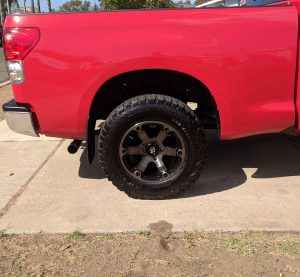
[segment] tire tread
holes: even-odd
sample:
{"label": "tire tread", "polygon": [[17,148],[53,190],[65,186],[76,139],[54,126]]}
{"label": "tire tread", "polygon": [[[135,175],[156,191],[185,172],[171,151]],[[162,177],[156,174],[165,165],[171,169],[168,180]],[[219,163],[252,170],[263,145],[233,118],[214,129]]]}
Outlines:
{"label": "tire tread", "polygon": [[[141,199],[162,199],[171,198],[181,193],[190,187],[199,177],[206,163],[208,155],[207,145],[205,137],[205,134],[200,121],[196,114],[184,103],[181,101],[172,97],[163,95],[147,94],[132,98],[119,105],[107,118],[99,136],[98,149],[99,162],[107,177],[119,190],[124,191],[132,198]],[[121,122],[123,117],[128,111],[142,108],[146,110],[151,110],[153,106],[158,106],[165,107],[177,114],[187,118],[191,125],[190,128],[194,128],[196,133],[198,134],[196,155],[197,155],[195,166],[191,173],[186,179],[174,188],[172,187],[168,190],[161,191],[159,189],[156,194],[148,194],[146,193],[133,183],[129,181],[117,172],[111,172],[109,165],[110,156],[108,153],[108,145],[113,131]]]}

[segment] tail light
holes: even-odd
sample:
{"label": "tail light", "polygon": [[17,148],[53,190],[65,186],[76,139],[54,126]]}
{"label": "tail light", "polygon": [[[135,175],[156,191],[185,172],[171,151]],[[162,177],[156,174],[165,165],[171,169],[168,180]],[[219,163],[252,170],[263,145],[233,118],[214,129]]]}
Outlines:
{"label": "tail light", "polygon": [[4,42],[4,51],[6,60],[23,60],[28,53],[32,50],[39,40],[40,36],[39,29],[35,28],[4,28],[3,38]]}
{"label": "tail light", "polygon": [[39,29],[35,28],[5,28],[3,35],[4,49],[5,57],[7,61],[7,67],[10,79],[13,83],[22,83],[24,80],[24,75],[22,61],[28,53],[32,50],[39,40],[40,36]]}

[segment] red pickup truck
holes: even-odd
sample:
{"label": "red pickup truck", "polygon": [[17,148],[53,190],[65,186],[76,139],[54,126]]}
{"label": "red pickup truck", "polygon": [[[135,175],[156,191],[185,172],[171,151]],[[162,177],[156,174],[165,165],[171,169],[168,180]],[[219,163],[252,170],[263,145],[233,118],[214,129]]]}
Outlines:
{"label": "red pickup truck", "polygon": [[[208,157],[207,145],[204,130],[211,128],[218,129],[222,140],[234,139],[257,134],[281,132],[290,129],[296,134],[300,131],[299,114],[300,108],[299,73],[299,0],[274,3],[270,6],[222,8],[125,11],[106,11],[91,13],[15,15],[6,17],[3,37],[5,54],[15,99],[3,106],[7,122],[11,129],[19,133],[36,136],[43,134],[49,136],[74,139],[73,147],[77,149],[81,141],[86,140],[90,162],[92,162],[96,147],[101,165],[114,185],[132,197],[144,199],[162,199],[174,196],[188,187],[198,179]],[[97,137],[97,123],[105,120]]]}

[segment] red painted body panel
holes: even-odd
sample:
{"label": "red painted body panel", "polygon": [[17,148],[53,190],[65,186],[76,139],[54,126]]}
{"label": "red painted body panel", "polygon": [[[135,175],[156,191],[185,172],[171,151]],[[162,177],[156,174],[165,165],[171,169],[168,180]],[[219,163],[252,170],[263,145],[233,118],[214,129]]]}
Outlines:
{"label": "red painted body panel", "polygon": [[41,35],[40,41],[24,60],[25,83],[13,85],[16,102],[29,104],[37,116],[41,132],[51,136],[84,139],[86,135],[86,124],[92,101],[97,91],[107,80],[121,73],[142,69],[165,69],[179,71],[192,76],[204,83],[211,92],[215,100],[220,114],[221,126],[221,138],[228,139],[263,133],[278,132],[295,124],[295,77],[297,58],[298,26],[298,14],[295,6],[276,6],[272,7],[203,9],[191,9],[67,14],[33,15],[7,17],[5,27],[39,27]]}
{"label": "red painted body panel", "polygon": [[[298,69],[296,78],[297,78],[296,82],[296,86],[295,93],[296,93],[295,97],[296,115],[296,120],[295,127],[294,129],[296,134],[300,135],[300,72]],[[298,53],[298,67],[300,64],[300,56]],[[298,42],[299,44],[297,45],[300,45],[300,38],[299,36]]]}
{"label": "red painted body panel", "polygon": [[[300,135],[300,73],[299,69],[300,61],[299,49],[300,41],[300,36],[298,39],[298,69],[296,73],[296,86],[295,93],[296,93],[295,97],[296,115],[296,119],[295,128],[294,130],[297,135]],[[299,0],[295,0],[290,2],[297,8],[299,15],[300,13],[300,2]]]}

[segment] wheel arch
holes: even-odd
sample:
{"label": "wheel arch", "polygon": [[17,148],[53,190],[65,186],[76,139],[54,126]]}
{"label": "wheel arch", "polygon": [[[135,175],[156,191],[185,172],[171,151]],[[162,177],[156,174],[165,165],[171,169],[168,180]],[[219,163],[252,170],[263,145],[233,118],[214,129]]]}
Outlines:
{"label": "wheel arch", "polygon": [[95,94],[90,107],[89,115],[99,117],[99,119],[105,119],[110,113],[114,109],[121,103],[135,96],[139,95],[155,93],[156,94],[161,94],[173,97],[185,102],[192,102],[209,105],[218,112],[217,104],[213,95],[206,85],[201,81],[190,75],[176,70],[156,69],[143,69],[122,73],[112,77],[104,82],[100,87]]}
{"label": "wheel arch", "polygon": [[89,161],[92,162],[95,150],[95,124],[98,119],[104,119],[121,103],[137,95],[152,94],[160,94],[170,96],[178,99],[186,103],[191,102],[198,104],[195,112],[204,120],[206,125],[220,130],[220,118],[216,101],[211,92],[205,84],[193,76],[176,70],[162,69],[142,69],[127,72],[116,75],[105,81],[100,87],[95,94],[90,107],[89,116],[87,127],[87,136]]}

